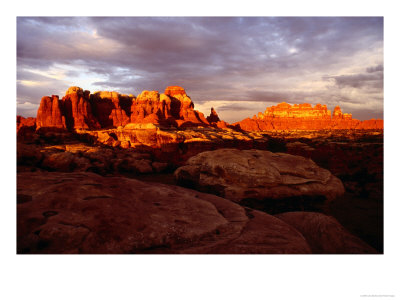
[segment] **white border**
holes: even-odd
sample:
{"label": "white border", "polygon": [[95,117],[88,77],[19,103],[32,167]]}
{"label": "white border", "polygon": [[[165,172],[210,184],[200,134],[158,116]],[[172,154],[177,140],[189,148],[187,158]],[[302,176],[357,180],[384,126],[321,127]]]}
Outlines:
{"label": "white border", "polygon": [[[398,81],[398,56],[400,52],[398,40],[399,16],[395,1],[283,1],[271,3],[258,1],[145,1],[73,1],[16,1],[3,4],[1,21],[2,39],[1,71],[2,95],[2,187],[6,192],[1,200],[1,268],[1,299],[215,299],[359,299],[362,294],[380,294],[400,296],[397,277],[399,245],[398,238],[398,206],[399,198],[397,189],[398,145],[398,104],[399,100]],[[224,15],[241,16],[384,16],[385,30],[385,191],[385,254],[373,256],[343,255],[327,256],[273,255],[214,256],[150,256],[138,255],[124,256],[120,255],[100,256],[24,256],[15,254],[15,127],[16,93],[15,52],[16,16],[28,16],[32,15],[65,16],[89,15],[200,16],[220,16]]]}

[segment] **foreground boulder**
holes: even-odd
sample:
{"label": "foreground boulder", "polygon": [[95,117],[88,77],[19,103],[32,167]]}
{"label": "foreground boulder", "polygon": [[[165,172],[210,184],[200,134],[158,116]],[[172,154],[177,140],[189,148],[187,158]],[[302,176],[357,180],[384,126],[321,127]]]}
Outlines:
{"label": "foreground boulder", "polygon": [[136,180],[119,177],[104,177],[91,173],[26,172],[18,174],[17,185],[17,253],[310,253],[310,249],[303,236],[296,230],[279,219],[262,212],[245,209],[230,201],[213,195],[204,194],[183,188],[156,183],[147,183]]}
{"label": "foreground boulder", "polygon": [[[342,182],[327,170],[319,167],[311,160],[303,157],[280,153],[273,153],[268,151],[254,150],[219,149],[220,150],[203,152],[189,159],[186,164],[175,171],[175,178],[179,184],[215,194],[230,200],[261,209],[264,204],[269,205],[271,200],[284,200],[296,203],[300,201],[306,206],[308,201],[318,201],[331,200],[344,193],[344,188]],[[291,210],[298,210],[302,207],[295,207]]]}
{"label": "foreground boulder", "polygon": [[301,232],[306,239],[312,249],[313,253],[328,254],[377,254],[376,250],[355,236],[351,234],[334,218],[320,213],[310,212],[289,212],[281,214],[274,215],[289,224]]}

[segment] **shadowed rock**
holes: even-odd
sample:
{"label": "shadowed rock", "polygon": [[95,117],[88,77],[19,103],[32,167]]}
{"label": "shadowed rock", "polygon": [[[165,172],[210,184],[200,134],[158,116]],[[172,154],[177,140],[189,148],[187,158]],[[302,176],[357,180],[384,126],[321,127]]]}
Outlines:
{"label": "shadowed rock", "polygon": [[136,180],[118,177],[104,177],[91,173],[60,173],[37,172],[18,174],[18,188],[19,198],[17,212],[17,243],[18,253],[310,253],[310,249],[303,236],[290,226],[277,218],[262,212],[247,210],[228,200],[212,195],[205,194],[179,187],[155,183],[147,183]]}
{"label": "shadowed rock", "polygon": [[335,218],[320,213],[310,212],[288,212],[282,214],[274,215],[278,218],[289,224],[301,232],[306,239],[314,253],[327,254],[376,254],[377,251],[357,237],[348,232]]}

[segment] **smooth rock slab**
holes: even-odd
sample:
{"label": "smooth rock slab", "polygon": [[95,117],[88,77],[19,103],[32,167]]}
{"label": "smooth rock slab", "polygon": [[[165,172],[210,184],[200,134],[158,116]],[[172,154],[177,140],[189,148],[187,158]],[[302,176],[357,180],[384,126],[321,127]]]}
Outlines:
{"label": "smooth rock slab", "polygon": [[344,188],[342,182],[327,170],[319,167],[311,160],[303,157],[280,153],[258,150],[219,149],[219,150],[203,152],[189,159],[184,166],[178,168],[174,174],[178,184],[196,189],[205,192],[209,192],[236,202],[252,199],[260,201],[275,199],[285,199],[298,197],[321,198],[331,200],[344,193]]}
{"label": "smooth rock slab", "polygon": [[17,253],[24,253],[311,253],[310,248],[302,235],[296,230],[279,219],[262,212],[247,210],[228,200],[212,195],[205,194],[179,187],[156,183],[149,183],[121,177],[103,177],[93,173],[26,172],[17,174]]}

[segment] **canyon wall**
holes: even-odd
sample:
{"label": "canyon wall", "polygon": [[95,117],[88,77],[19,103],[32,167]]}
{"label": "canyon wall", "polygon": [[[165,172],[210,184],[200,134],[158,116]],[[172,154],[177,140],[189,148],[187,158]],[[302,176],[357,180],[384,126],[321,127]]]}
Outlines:
{"label": "canyon wall", "polygon": [[[120,94],[116,92],[100,91],[92,94],[88,91],[77,87],[70,87],[61,99],[56,95],[42,97],[36,119],[36,129],[66,130],[71,131],[78,129],[94,130],[123,127],[130,123],[146,124],[150,123],[169,128],[205,127],[226,128],[238,129],[248,131],[288,130],[324,130],[347,129],[366,129],[379,130],[383,129],[383,120],[377,120],[373,119],[364,121],[353,119],[351,114],[342,112],[338,105],[331,114],[326,105],[317,104],[313,107],[309,104],[299,104],[291,105],[287,103],[281,103],[275,106],[268,107],[264,112],[231,125],[220,119],[216,111],[212,108],[209,116],[205,118],[204,114],[194,109],[194,103],[181,86],[169,86],[161,94],[157,91],[143,91],[137,96]],[[33,118],[25,119],[20,117],[17,121],[17,131],[35,122]]]}
{"label": "canyon wall", "polygon": [[219,120],[218,115],[209,121],[206,118],[202,113],[194,109],[194,105],[191,99],[182,87],[174,86],[166,88],[165,92],[161,94],[157,91],[144,91],[136,97],[132,95],[125,95],[114,92],[100,91],[92,94],[88,91],[77,87],[70,87],[62,99],[55,95],[42,97],[36,120],[36,129],[44,128],[63,129],[69,130],[80,129],[91,129],[95,130],[103,128],[114,128],[120,126],[124,126],[130,123],[151,123],[166,126],[180,127],[201,126],[212,126],[216,127]]}

